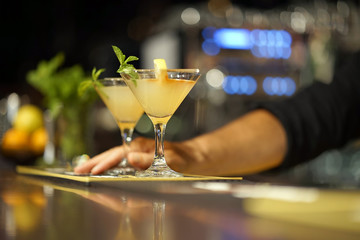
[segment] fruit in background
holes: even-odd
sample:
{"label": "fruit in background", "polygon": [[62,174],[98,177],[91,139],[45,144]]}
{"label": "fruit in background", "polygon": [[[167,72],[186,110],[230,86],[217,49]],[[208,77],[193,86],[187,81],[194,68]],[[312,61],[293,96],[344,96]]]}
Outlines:
{"label": "fruit in background", "polygon": [[23,105],[18,111],[18,112],[15,117],[13,124],[13,126],[15,129],[30,133],[43,126],[43,115],[41,109],[35,105],[27,104],[28,105]]}
{"label": "fruit in background", "polygon": [[15,117],[12,128],[8,129],[3,136],[1,140],[1,151],[4,155],[13,159],[17,161],[24,162],[37,156],[39,156],[43,153],[48,140],[48,135],[46,130],[44,127],[43,114],[40,108],[34,105],[29,104],[21,106],[18,112]]}
{"label": "fruit in background", "polygon": [[30,149],[35,155],[39,155],[43,153],[48,140],[48,135],[46,129],[43,127],[41,127],[34,131],[30,136]]}
{"label": "fruit in background", "polygon": [[28,151],[28,144],[30,139],[30,135],[28,132],[20,130],[14,128],[10,128],[12,129],[7,130],[3,136],[1,144],[2,150],[2,151],[8,155],[11,155],[16,152],[21,151]]}

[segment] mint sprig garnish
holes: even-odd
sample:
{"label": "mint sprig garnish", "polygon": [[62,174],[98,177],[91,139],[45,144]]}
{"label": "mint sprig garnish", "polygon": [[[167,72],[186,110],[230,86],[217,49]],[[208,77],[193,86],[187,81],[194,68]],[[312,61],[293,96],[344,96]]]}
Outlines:
{"label": "mint sprig garnish", "polygon": [[136,81],[139,77],[135,70],[136,70],[134,66],[133,65],[128,63],[129,62],[138,60],[139,58],[135,56],[130,56],[126,58],[126,57],[120,49],[116,46],[112,46],[113,49],[120,63],[120,66],[118,70],[117,71],[118,74],[124,73],[130,76],[136,87],[137,83]]}
{"label": "mint sprig garnish", "polygon": [[[101,73],[105,71],[105,70],[104,68],[97,70],[96,71],[96,67],[94,67],[92,71],[92,80],[95,82],[97,82],[98,79]],[[101,83],[98,82],[100,85]]]}
{"label": "mint sprig garnish", "polygon": [[101,73],[105,71],[105,69],[102,69],[96,70],[95,66],[92,71],[92,79],[90,80],[85,80],[80,83],[78,89],[78,94],[81,96],[86,92],[88,88],[93,87],[98,87],[101,92],[101,88],[103,85],[98,81],[97,81]]}

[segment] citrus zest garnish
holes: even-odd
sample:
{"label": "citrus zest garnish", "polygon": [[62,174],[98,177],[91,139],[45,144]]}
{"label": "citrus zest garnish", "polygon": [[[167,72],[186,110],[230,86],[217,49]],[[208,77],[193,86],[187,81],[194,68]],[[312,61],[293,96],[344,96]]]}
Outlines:
{"label": "citrus zest garnish", "polygon": [[164,59],[154,59],[154,64],[156,79],[159,79],[161,81],[165,81],[167,78],[167,68],[166,63]]}
{"label": "citrus zest garnish", "polygon": [[167,68],[166,64],[165,59],[154,59],[154,66],[156,70],[161,69],[167,69]]}

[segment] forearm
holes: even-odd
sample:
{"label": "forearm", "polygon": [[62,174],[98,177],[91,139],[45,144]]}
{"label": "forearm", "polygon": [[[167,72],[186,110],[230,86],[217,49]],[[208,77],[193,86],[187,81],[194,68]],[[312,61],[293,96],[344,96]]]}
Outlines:
{"label": "forearm", "polygon": [[197,161],[190,165],[186,172],[193,172],[214,175],[236,175],[247,174],[261,171],[275,167],[280,165],[286,153],[286,135],[284,129],[278,120],[272,114],[265,110],[256,110],[238,119],[215,131],[198,137],[188,141],[187,144],[192,145],[198,148],[200,156],[196,156]]}

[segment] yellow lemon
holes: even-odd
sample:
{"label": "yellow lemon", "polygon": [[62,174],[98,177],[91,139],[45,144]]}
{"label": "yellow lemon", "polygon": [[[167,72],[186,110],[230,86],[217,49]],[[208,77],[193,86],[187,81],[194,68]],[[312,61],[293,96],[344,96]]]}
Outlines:
{"label": "yellow lemon", "polygon": [[13,127],[18,130],[24,131],[30,133],[43,126],[43,116],[42,112],[40,108],[36,106],[31,104],[26,104],[28,105],[23,105],[19,110],[15,117],[13,124]]}

